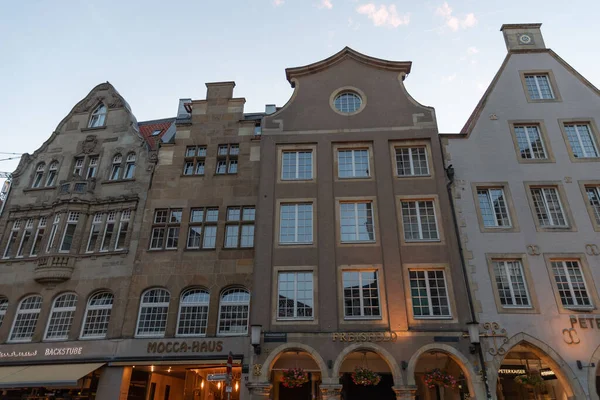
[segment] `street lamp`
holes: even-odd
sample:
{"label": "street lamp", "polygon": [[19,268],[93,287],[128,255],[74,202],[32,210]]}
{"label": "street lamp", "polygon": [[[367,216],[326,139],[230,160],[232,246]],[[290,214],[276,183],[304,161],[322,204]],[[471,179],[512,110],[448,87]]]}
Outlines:
{"label": "street lamp", "polygon": [[479,323],[474,321],[467,323],[469,335],[470,340],[471,344],[476,345],[480,343],[480,338]]}
{"label": "street lamp", "polygon": [[261,349],[260,345],[262,329],[262,325],[252,325],[251,328],[251,343],[254,349],[255,355],[260,355],[261,353]]}

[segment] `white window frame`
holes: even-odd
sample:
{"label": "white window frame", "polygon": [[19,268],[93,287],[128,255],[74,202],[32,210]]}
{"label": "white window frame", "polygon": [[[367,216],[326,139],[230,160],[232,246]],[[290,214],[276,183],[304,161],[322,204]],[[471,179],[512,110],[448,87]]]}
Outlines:
{"label": "white window frame", "polygon": [[[565,212],[564,208],[558,187],[536,187],[530,187],[530,193],[534,207],[534,212],[539,224],[543,228],[569,228],[569,221]],[[558,201],[561,213],[565,222],[564,225],[555,224],[551,213],[548,204],[546,193],[549,189],[555,191]],[[543,225],[535,209],[535,198],[533,192],[535,190],[541,190],[544,210],[550,223],[549,225]]]}
{"label": "white window frame", "polygon": [[[249,329],[250,315],[251,293],[248,289],[241,287],[230,287],[223,291],[222,292],[219,297],[219,310],[217,326],[217,336],[247,336]],[[222,319],[222,308],[225,306],[248,306],[248,316],[246,320],[245,332],[233,332],[235,333],[222,332],[220,328],[220,324]],[[248,302],[235,301],[224,303],[223,300],[224,296],[230,292],[234,291],[236,290],[240,290],[245,292],[248,296]]]}
{"label": "white window frame", "polygon": [[[60,294],[53,299],[51,311],[48,318],[44,334],[44,341],[62,341],[70,339],[68,336],[71,330],[73,324],[77,306],[78,300],[78,296],[73,292],[66,292]],[[71,312],[70,322],[67,328],[67,332],[65,335],[56,337],[49,338],[48,335],[51,324],[53,320],[54,313],[61,313],[64,312]],[[57,307],[56,304],[58,300],[66,296],[74,296],[74,304],[66,307]]]}
{"label": "white window frame", "polygon": [[[404,240],[409,243],[420,242],[441,242],[441,236],[437,219],[436,201],[433,199],[421,199],[417,200],[405,199],[400,200],[401,215],[402,219],[404,217],[404,213],[402,203],[415,203],[415,206],[419,237],[418,239],[410,238],[410,239],[406,237],[406,229],[403,222],[403,232]],[[434,239],[423,239],[423,230],[419,206],[421,202],[431,202],[435,221],[436,231],[438,238]]]}
{"label": "white window frame", "polygon": [[[553,89],[551,80],[549,74],[545,73],[527,73],[523,75],[526,82],[528,77],[533,77],[536,85],[537,92],[539,97],[534,99],[529,92],[531,100],[552,100],[557,99]],[[552,98],[544,98],[537,78],[542,76],[545,77],[548,83],[549,88],[551,93]],[[526,84],[527,91],[530,87]]]}
{"label": "white window frame", "polygon": [[32,188],[39,188],[41,185],[43,180],[43,176],[45,171],[45,163],[41,162],[43,163],[39,163],[36,167],[36,170],[32,184]]}
{"label": "white window frame", "polygon": [[45,187],[51,187],[55,186],[57,177],[58,175],[58,161],[52,161],[49,165],[48,172],[45,184]]}
{"label": "white window frame", "polygon": [[122,233],[124,224],[125,226],[125,235],[126,235],[129,228],[129,224],[131,216],[131,209],[126,209],[121,211],[120,216],[120,220],[118,229],[115,242],[115,246],[114,250],[119,251],[125,249],[126,239],[126,236],[123,247],[118,247],[120,237]]}
{"label": "white window frame", "polygon": [[[47,217],[43,216],[39,219],[38,225],[32,244],[29,255],[30,257],[34,257],[38,254],[34,254],[35,246],[39,238],[40,242],[43,240],[44,235],[47,222]],[[40,247],[41,247],[41,243],[40,243]]]}
{"label": "white window frame", "polygon": [[[587,201],[592,209],[596,223],[600,225],[600,186],[596,185],[595,186],[591,185],[585,185],[585,189]],[[593,192],[593,194],[596,198],[596,204],[594,204],[590,198],[590,192]]]}
{"label": "white window frame", "polygon": [[[512,221],[507,197],[503,187],[477,187],[476,190],[477,194],[477,198],[479,202],[479,211],[481,215],[482,222],[485,228],[496,228],[503,229],[512,228]],[[503,225],[499,224],[499,222],[490,191],[494,191],[492,190],[497,190],[501,192],[504,200],[504,210],[503,210],[507,217],[508,225]],[[486,225],[480,198],[479,197],[480,191],[485,191],[487,200],[492,211],[495,223],[494,225]]]}
{"label": "white window frame", "polygon": [[[87,303],[79,337],[81,340],[102,339],[106,338],[110,324],[110,320],[112,313],[112,308],[114,304],[114,296],[111,292],[105,291],[100,291],[102,292],[97,292],[90,296]],[[90,317],[89,312],[92,311],[96,311],[99,310],[108,310],[106,318],[106,322],[101,322],[106,325],[106,332],[102,335],[85,335],[85,330],[87,321]],[[111,301],[110,305],[105,304],[99,305],[90,305],[93,300],[98,297],[102,296],[107,294],[111,296]]]}
{"label": "white window frame", "polygon": [[123,179],[134,179],[135,174],[136,162],[136,154],[134,153],[129,153],[126,158],[125,167],[123,173]]}
{"label": "white window frame", "polygon": [[4,296],[0,296],[0,327],[1,327],[3,322],[9,305],[9,301],[8,298]]}
{"label": "white window frame", "polygon": [[[61,238],[59,249],[58,247],[59,253],[69,253],[72,248],[74,238],[75,240],[75,235],[80,214],[81,213],[72,211],[68,213],[67,222],[63,231],[62,240]],[[75,227],[73,232],[71,245],[67,251],[62,249],[67,232],[70,226],[74,226]]]}
{"label": "white window frame", "polygon": [[[381,279],[379,270],[361,269],[347,269],[342,271],[342,275],[341,279],[342,283],[342,298],[343,316],[344,320],[381,320],[383,317],[383,310],[381,300]],[[359,281],[359,290],[360,316],[346,315],[346,304],[344,276],[345,272],[353,273],[358,273]],[[374,272],[376,275],[378,307],[379,315],[365,315],[365,311],[363,287],[363,279],[362,272]]]}
{"label": "white window frame", "polygon": [[[314,161],[313,156],[314,158],[313,149],[303,149],[299,150],[282,150],[281,155],[282,159],[281,164],[281,181],[291,181],[300,180],[298,181],[307,180],[312,180],[314,177],[314,170],[313,165]],[[310,168],[311,168],[309,177],[299,177],[300,153],[310,153]],[[293,178],[288,178],[284,177],[285,163],[285,153],[291,153],[295,154],[295,172]]]}
{"label": "white window frame", "polygon": [[105,121],[107,113],[107,107],[101,102],[94,110],[90,117],[88,124],[88,128],[92,128],[101,127],[105,126]]}
{"label": "white window frame", "polygon": [[10,232],[3,254],[3,259],[7,259],[10,258],[10,251],[14,243],[15,244],[16,244],[16,240],[20,231],[21,224],[21,220],[18,219],[13,222],[13,226]]}
{"label": "white window frame", "polygon": [[[295,245],[293,244],[308,245],[313,244],[314,240],[314,202],[299,202],[297,203],[280,203],[279,208],[279,236],[278,240],[279,244],[284,245]],[[311,241],[298,241],[298,228],[299,206],[302,205],[311,205],[310,219],[311,217]],[[282,210],[284,206],[294,206],[294,235],[295,241],[282,241],[282,222],[283,210]]]}
{"label": "white window frame", "polygon": [[[531,124],[527,125],[519,124],[515,124],[513,127],[515,138],[519,152],[519,157],[525,160],[547,160],[549,157],[544,138],[542,134],[541,127],[539,124]],[[535,130],[540,142],[544,157],[540,157],[536,155],[534,150],[532,144],[530,136],[530,130]],[[530,157],[528,158],[523,157],[523,153],[519,146],[519,135],[516,130],[522,128],[524,132],[524,138],[526,139],[528,147]]]}
{"label": "white window frame", "polygon": [[[374,202],[370,200],[364,201],[344,201],[339,203],[340,211],[340,242],[345,243],[371,243],[376,242],[376,228],[375,221]],[[373,235],[373,239],[362,240],[358,238],[360,235],[359,230],[358,205],[361,204],[370,204],[370,215],[372,223]],[[353,214],[354,224],[354,234],[356,238],[355,240],[343,240],[342,235],[343,219],[342,215],[343,211],[343,206],[349,204],[354,206]]]}
{"label": "white window frame", "polygon": [[[197,287],[193,287],[185,290],[180,295],[176,329],[175,337],[206,337],[207,333],[208,324],[210,309],[210,292],[205,289]],[[197,334],[191,333],[179,333],[181,327],[180,326],[182,311],[183,307],[206,307],[206,319],[202,322],[204,326],[200,328],[204,330],[204,333]],[[202,292],[208,296],[208,300],[205,302],[200,301],[198,302],[184,302],[184,296],[192,292]]]}
{"label": "white window frame", "polygon": [[[369,148],[339,148],[337,152],[338,158],[338,179],[363,179],[370,178],[371,175]],[[351,154],[351,158],[352,176],[341,176],[341,167],[340,154],[348,152]],[[367,168],[365,176],[357,176],[356,171],[356,152],[365,152],[366,154]]]}
{"label": "white window frame", "polygon": [[121,154],[116,154],[113,158],[112,160],[110,173],[109,178],[110,181],[116,181],[121,179],[121,175],[122,165],[123,158]]}
{"label": "white window frame", "polygon": [[[575,153],[575,149],[572,148],[567,130],[567,127],[573,126],[579,145],[583,154],[583,158],[600,158],[600,153],[598,150],[598,146],[594,137],[595,136],[591,126],[589,123],[579,122],[580,123],[573,122],[571,123],[564,123],[564,127],[567,138],[568,143],[574,156],[576,157]],[[581,138],[581,134],[578,126],[585,125],[587,128],[592,145],[597,155],[588,155],[584,146]]]}
{"label": "white window frame", "polygon": [[[519,309],[531,309],[533,308],[531,296],[528,288],[526,276],[522,261],[517,259],[495,259],[491,261],[493,262],[492,268],[494,272],[494,277],[495,289],[498,294],[499,301],[502,308]],[[518,263],[524,286],[526,296],[527,296],[528,305],[518,305],[516,299],[514,286],[515,284],[513,280],[514,276],[510,272],[510,268],[508,263]],[[502,304],[498,287],[498,281],[499,277],[496,273],[496,263],[505,271],[507,281],[509,289],[511,304]]]}
{"label": "white window frame", "polygon": [[46,253],[49,253],[52,248],[54,240],[60,224],[60,214],[55,214],[54,220],[47,243],[46,248]]}
{"label": "white window frame", "polygon": [[[10,343],[24,343],[31,342],[35,333],[39,319],[43,303],[43,299],[41,295],[35,294],[27,296],[20,301],[17,309],[9,335],[7,342]],[[25,314],[37,314],[35,321],[32,328],[30,337],[28,338],[13,339],[13,335],[15,331],[15,329],[19,316]],[[24,302],[33,298],[39,299],[39,308],[32,309],[20,310]]]}
{"label": "white window frame", "polygon": [[99,156],[91,156],[90,159],[87,169],[86,175],[86,179],[96,178],[95,177],[97,173],[99,158]]}
{"label": "white window frame", "polygon": [[[315,307],[314,282],[314,273],[312,270],[300,271],[289,271],[283,270],[278,272],[277,277],[277,310],[276,319],[283,321],[298,320],[302,321],[307,320],[314,320],[315,311]],[[294,304],[293,309],[293,317],[281,317],[280,314],[279,298],[280,294],[280,277],[282,274],[293,275],[294,277],[294,295],[293,299]],[[298,309],[297,305],[298,301],[298,274],[306,274],[311,276],[311,284],[312,286],[311,291],[312,311],[312,315],[309,317],[298,317]]]}
{"label": "white window frame", "polygon": [[[170,293],[167,289],[155,287],[144,291],[140,297],[140,303],[138,312],[138,316],[136,326],[135,337],[144,338],[155,338],[164,337],[166,333],[168,321],[168,314],[171,297]],[[142,314],[142,309],[145,307],[166,307],[166,311],[164,316],[165,320],[165,327],[164,331],[156,333],[140,333],[140,318]],[[155,290],[167,293],[168,298],[168,302],[145,303],[143,299],[146,294],[150,292]]]}
{"label": "white window frame", "polygon": [[[86,246],[86,253],[91,253],[95,252],[95,248],[99,238],[100,238],[100,235],[102,224],[104,214],[105,213],[99,212],[95,214],[94,214],[92,222],[90,229],[90,232],[88,236],[88,240]],[[94,249],[93,247],[90,251],[90,245],[93,234],[96,227],[98,228],[96,242],[94,245]]]}
{"label": "white window frame", "polygon": [[[412,304],[414,301],[412,294],[411,295],[411,311],[414,319],[423,320],[430,320],[451,319],[453,318],[451,301],[446,270],[442,269],[437,269],[409,269],[409,288],[411,283],[410,272],[425,272],[425,281],[428,303],[428,307],[430,315],[422,316],[424,315],[418,315],[418,316],[414,314],[414,304]],[[433,307],[431,293],[431,288],[429,280],[428,272],[432,271],[441,271],[443,274],[444,282],[444,286],[446,293],[446,299],[448,303],[448,315],[434,315],[433,311]]]}
{"label": "white window frame", "polygon": [[[116,219],[116,211],[108,211],[107,215],[101,242],[99,252],[110,252],[110,242],[112,241],[113,235],[115,231]],[[110,232],[110,237],[105,247],[105,242],[107,237],[107,233],[109,233],[108,229],[109,225],[112,225],[112,228]]]}
{"label": "white window frame", "polygon": [[[550,261],[550,268],[551,268],[555,286],[561,306],[565,309],[593,309],[595,308],[592,295],[588,287],[585,274],[580,259],[555,259]],[[572,280],[565,262],[576,262],[581,274],[583,281],[583,285],[585,289],[589,303],[589,305],[583,305],[577,304],[577,299],[575,295]],[[570,296],[574,303],[573,305],[563,304],[560,294],[560,290],[556,281],[556,276],[553,270],[553,263],[560,263],[566,278]]]}
{"label": "white window frame", "polygon": [[[394,158],[396,173],[397,177],[420,176],[431,176],[429,161],[428,149],[426,145],[415,145],[413,146],[394,146],[395,160]],[[426,173],[415,174],[415,169],[413,155],[413,151],[417,149],[424,149],[425,160],[427,168]],[[410,174],[407,175],[399,173],[398,162],[398,150],[403,150],[407,149],[409,153]]]}
{"label": "white window frame", "polygon": [[31,240],[32,235],[33,223],[33,219],[29,218],[25,224],[25,228],[22,235],[21,234],[21,239],[19,244],[15,258],[23,258],[24,256],[24,251],[23,246],[27,235],[29,232],[29,239],[27,240]]}

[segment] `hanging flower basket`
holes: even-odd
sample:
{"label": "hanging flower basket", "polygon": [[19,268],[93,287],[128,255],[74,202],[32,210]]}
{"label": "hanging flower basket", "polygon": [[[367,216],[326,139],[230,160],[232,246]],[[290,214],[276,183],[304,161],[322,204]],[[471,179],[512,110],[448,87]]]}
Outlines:
{"label": "hanging flower basket", "polygon": [[428,388],[434,388],[438,385],[453,389],[458,387],[458,382],[456,378],[452,375],[444,372],[439,369],[434,369],[424,375],[424,381]]}
{"label": "hanging flower basket", "polygon": [[534,374],[523,374],[525,375],[520,375],[514,378],[515,382],[529,388],[537,388],[543,386],[544,382],[540,375]]}
{"label": "hanging flower basket", "polygon": [[369,386],[374,386],[378,384],[381,380],[381,376],[368,368],[359,366],[355,368],[355,369],[351,376],[353,381],[356,385]]}
{"label": "hanging flower basket", "polygon": [[283,376],[281,379],[283,386],[287,388],[298,388],[302,386],[309,381],[308,373],[301,368],[292,368],[287,370],[283,371]]}

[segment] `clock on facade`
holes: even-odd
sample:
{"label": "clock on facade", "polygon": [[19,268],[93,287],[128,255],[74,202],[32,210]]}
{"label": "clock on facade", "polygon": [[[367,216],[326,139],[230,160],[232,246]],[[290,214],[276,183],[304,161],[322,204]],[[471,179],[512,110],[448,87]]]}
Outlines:
{"label": "clock on facade", "polygon": [[533,42],[531,35],[527,34],[520,34],[518,37],[519,43],[522,44],[532,44]]}

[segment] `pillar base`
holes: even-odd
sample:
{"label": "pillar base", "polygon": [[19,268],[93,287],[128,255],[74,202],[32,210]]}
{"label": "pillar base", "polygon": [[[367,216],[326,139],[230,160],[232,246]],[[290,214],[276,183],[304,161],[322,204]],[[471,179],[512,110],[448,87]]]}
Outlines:
{"label": "pillar base", "polygon": [[342,385],[340,384],[322,384],[320,387],[321,395],[323,400],[339,400],[341,399],[341,395]]}
{"label": "pillar base", "polygon": [[415,386],[402,386],[398,387],[392,387],[392,388],[396,395],[396,399],[399,400],[414,400],[416,397],[417,387]]}
{"label": "pillar base", "polygon": [[250,382],[245,385],[250,390],[250,400],[264,400],[269,399],[272,387],[272,384],[268,382]]}

